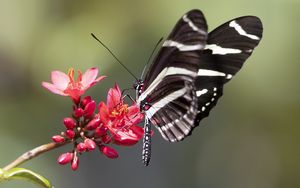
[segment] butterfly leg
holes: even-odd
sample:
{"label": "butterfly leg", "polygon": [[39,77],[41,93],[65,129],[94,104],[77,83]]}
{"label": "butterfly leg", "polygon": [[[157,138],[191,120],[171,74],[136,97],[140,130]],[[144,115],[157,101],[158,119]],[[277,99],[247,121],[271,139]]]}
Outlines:
{"label": "butterfly leg", "polygon": [[148,119],[146,117],[145,119],[144,132],[143,143],[142,160],[145,166],[148,166],[150,161],[151,155],[151,125]]}
{"label": "butterfly leg", "polygon": [[128,94],[124,95],[123,95],[122,99],[125,99],[126,97],[129,98],[132,102],[136,103],[136,101]]}

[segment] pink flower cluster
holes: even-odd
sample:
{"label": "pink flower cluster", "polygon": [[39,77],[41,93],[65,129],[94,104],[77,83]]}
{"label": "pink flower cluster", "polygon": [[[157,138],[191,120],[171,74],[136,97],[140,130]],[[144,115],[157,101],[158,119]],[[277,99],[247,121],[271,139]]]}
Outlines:
{"label": "pink flower cluster", "polygon": [[71,142],[74,146],[73,150],[66,153],[61,154],[58,159],[58,163],[62,165],[68,164],[70,163],[73,170],[77,170],[79,162],[78,155],[88,152],[94,151],[97,147],[106,157],[113,159],[119,156],[117,151],[112,147],[108,146],[108,144],[114,144],[122,146],[130,146],[136,144],[143,136],[144,132],[143,128],[137,125],[145,117],[140,112],[138,107],[135,103],[130,106],[124,102],[121,91],[118,85],[116,85],[108,91],[107,99],[106,103],[102,102],[98,104],[93,100],[91,96],[87,96],[81,99],[82,95],[91,87],[106,77],[102,76],[97,78],[98,72],[98,68],[90,68],[83,74],[78,71],[78,77],[75,81],[74,74],[74,69],[70,69],[67,76],[65,73],[58,71],[53,71],[51,75],[52,83],[43,82],[41,85],[53,93],[64,96],[69,96],[73,101],[73,109],[72,116],[64,118],[63,121],[65,131],[58,135],[53,136],[52,140],[57,143]]}

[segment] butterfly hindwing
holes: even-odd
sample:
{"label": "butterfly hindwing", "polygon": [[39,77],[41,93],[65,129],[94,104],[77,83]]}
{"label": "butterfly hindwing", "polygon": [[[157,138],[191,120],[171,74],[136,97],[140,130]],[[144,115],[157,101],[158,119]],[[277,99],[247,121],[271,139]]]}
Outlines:
{"label": "butterfly hindwing", "polygon": [[[152,124],[156,126],[160,132],[164,139],[172,142],[181,140],[188,134],[192,128],[194,119],[196,118],[197,112],[197,100],[193,88],[192,84],[183,80],[178,79],[178,76],[171,76],[165,79],[165,84],[160,86],[160,90],[156,92],[164,95],[164,97],[159,99],[152,103],[150,108],[146,112],[146,118],[149,118]],[[169,86],[174,85],[171,87]]]}
{"label": "butterfly hindwing", "polygon": [[223,85],[233,78],[234,75],[239,71],[246,60],[251,54],[262,38],[262,30],[263,32],[262,24],[259,18],[252,16],[245,16],[234,19],[223,24],[208,34],[207,43],[204,52],[201,57],[202,61],[199,65],[198,76],[196,77],[195,84],[196,93],[198,98],[198,114],[195,122],[195,126],[199,125],[200,120],[208,116],[210,111],[216,104],[218,99],[222,96],[223,90]]}

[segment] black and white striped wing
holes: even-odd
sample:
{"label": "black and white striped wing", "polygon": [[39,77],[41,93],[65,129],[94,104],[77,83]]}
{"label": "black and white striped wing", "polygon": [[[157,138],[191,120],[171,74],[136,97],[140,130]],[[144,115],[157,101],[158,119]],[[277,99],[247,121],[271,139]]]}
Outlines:
{"label": "black and white striped wing", "polygon": [[144,80],[144,91],[138,98],[138,103],[145,103],[149,104],[149,108],[145,109],[146,118],[148,118],[152,124],[156,126],[165,139],[172,142],[181,140],[187,135],[188,135],[194,125],[194,121],[197,115],[197,100],[194,88],[194,81],[197,75],[199,65],[201,60],[200,58],[205,46],[207,38],[207,27],[205,19],[201,11],[197,10],[192,10],[183,16],[178,22],[169,36],[163,44],[162,47],[154,61],[150,67]]}
{"label": "black and white striped wing", "polygon": [[211,109],[216,105],[218,98],[222,96],[223,90],[223,85],[227,82],[232,79],[235,74],[239,71],[246,60],[252,53],[255,47],[257,46],[261,39],[263,30],[262,24],[259,18],[252,16],[247,16],[234,19],[220,26],[208,34],[208,38],[205,50],[201,57],[201,61],[195,82],[196,90],[196,94],[198,98],[198,114],[195,123],[196,127],[198,125],[201,119],[208,116]]}
{"label": "black and white striped wing", "polygon": [[[182,68],[189,71],[196,72],[198,68],[200,55],[199,52],[203,50],[205,46],[207,38],[207,26],[206,21],[203,14],[200,10],[192,10],[183,15],[182,17],[177,23],[168,37],[164,42],[158,54],[149,68],[147,73],[144,79],[145,89],[151,85],[155,81],[157,81],[157,77],[167,74],[176,74],[176,72]],[[177,71],[175,68],[179,68]]]}

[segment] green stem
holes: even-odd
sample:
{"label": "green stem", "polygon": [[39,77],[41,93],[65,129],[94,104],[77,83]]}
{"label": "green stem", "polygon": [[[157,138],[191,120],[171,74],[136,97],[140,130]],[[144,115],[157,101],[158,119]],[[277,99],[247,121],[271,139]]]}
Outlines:
{"label": "green stem", "polygon": [[20,165],[31,159],[36,157],[40,155],[41,154],[59,147],[65,145],[71,141],[65,141],[67,142],[59,143],[55,143],[53,142],[42,145],[35,148],[26,152],[20,156],[15,160],[3,168],[3,170],[7,171]]}

